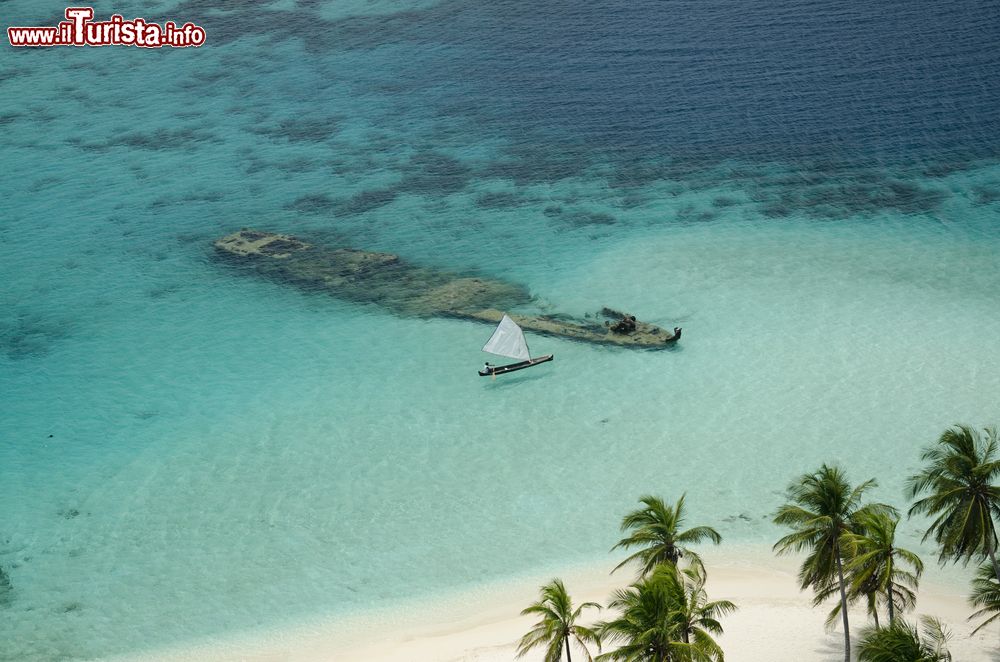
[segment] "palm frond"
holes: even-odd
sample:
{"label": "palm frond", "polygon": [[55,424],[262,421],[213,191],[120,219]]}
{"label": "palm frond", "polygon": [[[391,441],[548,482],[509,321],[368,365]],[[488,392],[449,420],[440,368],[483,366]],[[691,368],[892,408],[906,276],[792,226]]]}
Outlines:
{"label": "palm frond", "polygon": [[598,624],[597,629],[603,640],[618,646],[615,651],[609,651],[596,659],[603,660],[645,660],[660,659],[690,662],[701,660],[712,662],[722,659],[721,650],[710,635],[722,633],[722,626],[718,619],[737,608],[729,601],[709,601],[704,589],[705,573],[703,567],[693,566],[678,568],[675,564],[657,566],[648,576],[641,578],[627,588],[618,590],[613,594],[609,607],[618,612],[617,617]]}
{"label": "palm frond", "polygon": [[600,643],[594,632],[576,623],[585,609],[600,606],[592,602],[583,603],[574,610],[572,601],[562,581],[557,578],[539,588],[539,600],[521,611],[522,615],[538,616],[539,620],[518,642],[516,655],[519,659],[533,649],[545,646],[545,662],[558,662],[565,646],[571,637],[580,644],[589,660],[590,654],[584,642],[588,640]]}
{"label": "palm frond", "polygon": [[932,539],[938,544],[940,562],[953,561],[965,564],[974,559],[983,559],[989,552],[997,550],[998,542],[994,517],[1000,513],[1000,489],[994,483],[1000,473],[997,432],[995,428],[986,428],[982,433],[966,425],[957,425],[943,432],[936,443],[923,450],[921,458],[925,464],[921,471],[908,479],[907,488],[912,498],[921,497],[910,508],[910,514],[926,515],[933,520],[924,534],[924,540]]}
{"label": "palm frond", "polygon": [[625,514],[621,523],[621,531],[628,534],[612,546],[612,551],[619,549],[628,550],[639,548],[612,569],[612,573],[624,566],[636,562],[639,566],[639,576],[643,577],[652,573],[656,567],[662,564],[676,564],[681,558],[689,558],[700,564],[700,558],[687,546],[707,540],[720,544],[721,536],[712,527],[700,526],[683,531],[685,495],[681,496],[673,506],[667,505],[661,498],[645,494],[639,499],[643,507]]}
{"label": "palm frond", "polygon": [[861,633],[858,655],[858,662],[950,662],[952,658],[946,646],[950,635],[941,622],[934,618],[924,617],[921,620],[923,635],[916,627],[901,620],[882,628],[865,628]]}

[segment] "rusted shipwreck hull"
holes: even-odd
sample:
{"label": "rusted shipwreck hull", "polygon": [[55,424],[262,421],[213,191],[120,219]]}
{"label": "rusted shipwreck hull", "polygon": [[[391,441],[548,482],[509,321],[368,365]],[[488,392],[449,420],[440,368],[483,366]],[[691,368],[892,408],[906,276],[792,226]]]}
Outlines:
{"label": "rusted shipwreck hull", "polygon": [[[393,254],[364,251],[350,248],[327,248],[307,243],[292,236],[248,229],[243,229],[217,240],[214,244],[219,254],[233,261],[250,266],[263,275],[307,289],[323,291],[342,299],[380,305],[397,314],[409,316],[441,316],[497,324],[505,311],[531,303],[532,297],[522,286],[488,278],[467,276],[411,264]],[[633,319],[627,331],[613,330],[610,322],[576,319],[561,315],[527,315],[508,313],[522,328],[533,333],[604,345],[638,348],[664,348],[678,340],[681,334]],[[605,308],[602,315],[609,318],[622,317],[621,313]]]}

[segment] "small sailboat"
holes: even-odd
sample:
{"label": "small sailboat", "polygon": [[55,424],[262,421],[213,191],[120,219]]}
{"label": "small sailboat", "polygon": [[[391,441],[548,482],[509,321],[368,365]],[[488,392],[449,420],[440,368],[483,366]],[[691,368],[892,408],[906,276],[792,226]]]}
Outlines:
{"label": "small sailboat", "polygon": [[496,355],[520,360],[519,362],[501,366],[493,366],[488,363],[478,374],[482,376],[494,376],[527,368],[553,360],[554,355],[550,354],[532,359],[522,330],[508,315],[504,314],[496,329],[484,347],[482,351]]}

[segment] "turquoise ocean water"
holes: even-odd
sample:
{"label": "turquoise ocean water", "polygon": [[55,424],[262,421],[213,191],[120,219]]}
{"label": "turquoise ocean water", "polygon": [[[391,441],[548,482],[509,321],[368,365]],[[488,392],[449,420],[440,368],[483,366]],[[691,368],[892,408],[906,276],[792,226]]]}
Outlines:
{"label": "turquoise ocean water", "polygon": [[[879,477],[879,497],[902,505],[902,479],[916,466],[917,450],[952,423],[999,424],[1000,360],[1000,85],[996,80],[1000,10],[995,2],[832,7],[811,1],[746,9],[734,2],[534,3],[222,2],[97,4],[96,12],[203,24],[209,41],[201,50],[0,49],[0,559],[13,584],[0,607],[0,660],[88,659],[362,609],[568,564],[606,560],[620,516],[642,492],[688,496],[693,520],[717,526],[730,544],[770,542],[776,533],[768,518],[789,479],[823,461],[838,461],[856,478]],[[395,252],[416,262],[523,282],[542,308],[581,315],[608,305],[686,332],[673,352],[627,352],[534,337],[532,350],[558,356],[552,364],[493,382],[476,377],[489,327],[459,321],[407,319],[247,276],[216,261],[211,240],[244,226],[287,232],[330,244]],[[20,0],[0,4],[5,24],[54,25],[63,7]]]}

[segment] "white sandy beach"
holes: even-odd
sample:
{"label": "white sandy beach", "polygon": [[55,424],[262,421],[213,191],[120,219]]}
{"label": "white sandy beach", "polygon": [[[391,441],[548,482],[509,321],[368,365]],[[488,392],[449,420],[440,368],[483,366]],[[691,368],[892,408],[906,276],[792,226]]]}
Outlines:
{"label": "white sandy beach", "polygon": [[[530,626],[533,620],[518,616],[519,611],[535,599],[537,587],[549,577],[537,577],[460,593],[432,602],[416,602],[346,619],[334,619],[273,631],[126,657],[157,662],[219,661],[242,660],[260,662],[284,660],[419,661],[509,662],[515,658],[515,642]],[[757,549],[752,564],[729,556],[705,554],[710,576],[708,588],[711,599],[730,599],[739,605],[739,611],[723,621],[726,632],[719,640],[729,660],[771,662],[842,661],[842,632],[825,632],[823,622],[828,608],[811,608],[810,594],[799,592],[795,578],[795,559],[762,558]],[[961,591],[947,588],[936,568],[929,568],[919,594],[917,613],[939,616],[951,627],[953,638],[949,648],[958,662],[992,661],[998,659],[998,632],[994,627],[971,636],[972,626],[965,619],[971,611]],[[589,567],[560,573],[575,601],[606,602],[613,590],[625,585],[631,576],[625,571],[610,577],[605,567]],[[854,634],[867,623],[865,615],[859,610],[851,613]],[[540,651],[523,658],[530,662],[543,659]]]}

